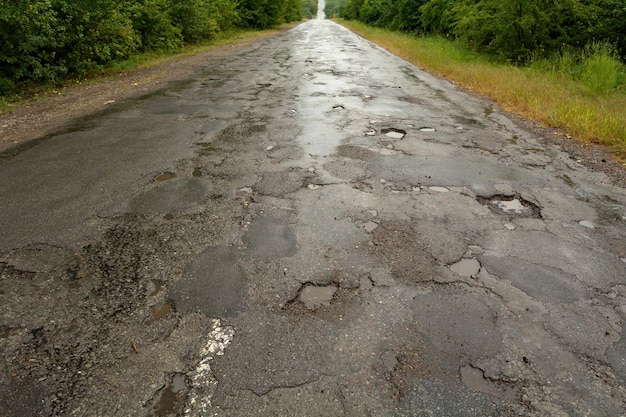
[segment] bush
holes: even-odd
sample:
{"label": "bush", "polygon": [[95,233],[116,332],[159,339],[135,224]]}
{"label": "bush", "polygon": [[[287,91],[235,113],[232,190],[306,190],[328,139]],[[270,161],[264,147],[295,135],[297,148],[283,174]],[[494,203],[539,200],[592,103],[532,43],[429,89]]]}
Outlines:
{"label": "bush", "polygon": [[184,41],[187,43],[196,43],[205,40],[213,39],[218,33],[232,28],[237,20],[236,3],[231,0],[168,0],[168,13],[174,26],[180,30]]}
{"label": "bush", "polygon": [[585,86],[593,93],[606,95],[618,86],[620,82],[620,75],[623,69],[623,65],[619,62],[619,57],[614,47],[607,43],[595,42],[590,44],[584,49],[582,63],[581,79]]}

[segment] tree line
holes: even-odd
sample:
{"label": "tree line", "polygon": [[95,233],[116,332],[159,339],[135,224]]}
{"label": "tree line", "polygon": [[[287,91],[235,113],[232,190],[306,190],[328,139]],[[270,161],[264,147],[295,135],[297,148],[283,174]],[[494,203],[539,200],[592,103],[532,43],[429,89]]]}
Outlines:
{"label": "tree line", "polygon": [[568,48],[579,49],[600,43],[610,48],[624,60],[626,56],[626,1],[622,0],[344,0],[339,14],[346,19],[361,21],[369,25],[419,34],[436,34],[461,41],[473,50],[487,53],[517,63],[523,63],[535,58],[545,57]]}
{"label": "tree line", "polygon": [[264,29],[273,27],[283,23],[300,20],[302,16],[301,0],[4,0],[0,10],[0,94],[15,92],[23,85],[34,82],[55,82],[72,77],[81,76],[105,64],[126,59],[135,54],[150,51],[175,50],[186,44],[193,44],[213,39],[221,33],[237,28]]}

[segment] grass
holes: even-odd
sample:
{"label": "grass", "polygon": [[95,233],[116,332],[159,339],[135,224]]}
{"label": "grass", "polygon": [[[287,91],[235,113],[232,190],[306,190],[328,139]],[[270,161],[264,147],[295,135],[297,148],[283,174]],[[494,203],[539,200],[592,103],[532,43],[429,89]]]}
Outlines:
{"label": "grass", "polygon": [[580,52],[567,51],[549,60],[539,60],[525,67],[495,62],[487,58],[468,51],[455,42],[438,37],[419,37],[366,26],[358,22],[342,20],[338,22],[397,55],[430,72],[448,79],[467,89],[488,97],[498,103],[503,109],[537,121],[546,126],[562,129],[565,134],[583,143],[597,143],[603,145],[621,161],[626,161],[626,101],[625,68],[616,58],[613,52],[602,45],[592,45]]}

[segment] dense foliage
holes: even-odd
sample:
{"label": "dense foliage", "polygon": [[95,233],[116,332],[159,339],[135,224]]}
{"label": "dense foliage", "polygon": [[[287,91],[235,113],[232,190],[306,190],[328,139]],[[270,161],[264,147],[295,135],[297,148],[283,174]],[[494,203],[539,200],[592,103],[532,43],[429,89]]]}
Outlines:
{"label": "dense foliage", "polygon": [[525,62],[532,58],[547,56],[555,52],[560,52],[565,48],[582,49],[593,43],[609,45],[622,56],[626,57],[626,1],[621,0],[411,0],[345,0],[341,15],[348,19],[359,20],[369,25],[422,34],[438,34],[464,42],[471,49],[491,54],[515,62]]}
{"label": "dense foliage", "polygon": [[14,91],[23,85],[32,82],[54,82],[72,76],[80,76],[101,65],[114,61],[119,61],[139,52],[159,50],[173,50],[185,44],[190,44],[212,39],[220,33],[237,27],[266,29],[286,22],[299,20],[302,14],[300,0],[4,0],[0,12],[0,94]]}

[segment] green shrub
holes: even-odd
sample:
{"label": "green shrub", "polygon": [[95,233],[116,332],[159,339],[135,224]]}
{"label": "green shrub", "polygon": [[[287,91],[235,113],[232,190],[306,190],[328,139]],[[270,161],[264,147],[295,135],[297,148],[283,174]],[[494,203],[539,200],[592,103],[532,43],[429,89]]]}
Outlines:
{"label": "green shrub", "polygon": [[580,77],[585,86],[594,93],[599,94],[608,94],[619,85],[620,77],[623,67],[616,52],[614,47],[606,43],[597,42],[593,42],[584,49],[582,63],[581,62],[582,69]]}

